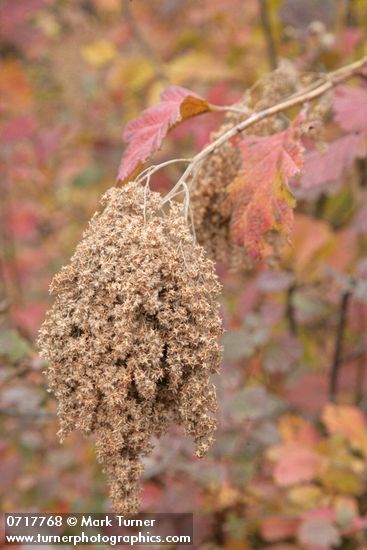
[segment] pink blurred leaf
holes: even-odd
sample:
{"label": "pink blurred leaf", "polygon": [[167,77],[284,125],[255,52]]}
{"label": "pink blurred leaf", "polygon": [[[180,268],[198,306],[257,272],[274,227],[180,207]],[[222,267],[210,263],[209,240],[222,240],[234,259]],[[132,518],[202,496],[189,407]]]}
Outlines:
{"label": "pink blurred leaf", "polygon": [[362,148],[363,144],[360,136],[355,134],[348,134],[330,143],[325,153],[322,153],[317,150],[313,150],[306,153],[305,158],[304,171],[299,186],[304,189],[309,189],[323,184],[335,182],[339,180],[344,170],[353,163],[356,158],[362,154]]}
{"label": "pink blurred leaf", "polygon": [[142,492],[141,496],[142,510],[154,510],[159,503],[161,499],[162,495],[162,489],[157,483],[151,482],[146,482],[143,486]]}
{"label": "pink blurred leaf", "polygon": [[264,519],[261,523],[261,534],[262,538],[266,541],[271,542],[279,541],[293,537],[296,533],[299,522],[297,519],[278,516],[271,516]]}
{"label": "pink blurred leaf", "polygon": [[323,458],[315,452],[308,448],[298,447],[294,445],[285,445],[283,450],[274,470],[274,479],[279,486],[288,486],[305,481],[311,481],[321,469],[324,463]]}
{"label": "pink blurred leaf", "polygon": [[360,87],[358,88],[354,88],[345,85],[341,85],[336,88],[334,96],[333,106],[335,114],[335,119],[341,128],[347,131],[365,132],[367,125],[367,90]]}
{"label": "pink blurred leaf", "polygon": [[36,137],[36,143],[35,145],[38,158],[41,163],[44,163],[54,156],[59,148],[62,137],[66,140],[65,131],[64,129],[64,135],[62,134],[63,130],[60,126],[57,128],[47,128],[39,132]]}
{"label": "pink blurred leaf", "polygon": [[361,41],[363,38],[363,31],[361,28],[353,27],[347,27],[341,30],[339,39],[338,39],[337,43],[339,50],[343,56],[348,56],[352,55],[356,47]]}
{"label": "pink blurred leaf", "polygon": [[171,86],[162,92],[161,97],[161,101],[157,104],[147,109],[137,118],[129,122],[125,129],[123,136],[124,141],[129,144],[123,155],[120,165],[118,175],[118,180],[124,181],[133,174],[140,164],[144,162],[155,152],[159,149],[165,136],[172,127],[179,122],[205,112],[210,111],[209,105],[207,101],[189,90],[178,86]]}
{"label": "pink blurred leaf", "polygon": [[306,412],[315,413],[319,411],[327,399],[328,383],[325,373],[312,372],[310,373],[306,373],[290,381],[286,389],[286,400],[293,406],[301,409]]}
{"label": "pink blurred leaf", "polygon": [[48,307],[48,304],[43,302],[36,302],[24,305],[20,305],[13,308],[12,317],[14,322],[17,326],[28,334],[33,335],[36,333],[41,323],[44,318],[46,311]]}
{"label": "pink blurred leaf", "polygon": [[37,126],[35,121],[32,117],[28,116],[22,116],[20,117],[16,117],[6,121],[0,126],[0,139],[6,142],[13,142],[32,137],[35,131]]}
{"label": "pink blurred leaf", "polygon": [[19,30],[24,23],[33,13],[41,8],[46,4],[45,0],[28,0],[24,3],[16,0],[2,0],[0,8],[0,17],[2,24],[2,33],[6,39],[14,38],[13,33]]}
{"label": "pink blurred leaf", "polygon": [[21,204],[9,212],[6,224],[8,231],[16,237],[27,238],[32,238],[36,233],[40,218],[40,214],[36,206],[32,204],[28,204]]}
{"label": "pink blurred leaf", "polygon": [[367,204],[366,204],[362,206],[361,206],[360,210],[357,213],[354,220],[353,221],[353,226],[356,232],[362,234],[367,233]]}
{"label": "pink blurred leaf", "polygon": [[292,285],[294,278],[293,274],[289,272],[285,271],[275,270],[265,270],[259,273],[257,280],[257,285],[260,291],[265,292],[279,292],[283,291],[287,289]]}
{"label": "pink blurred leaf", "polygon": [[308,520],[313,520],[317,519],[318,520],[322,520],[330,522],[332,522],[336,521],[336,514],[335,509],[325,506],[321,507],[319,507],[310,511],[306,512],[303,517]]}

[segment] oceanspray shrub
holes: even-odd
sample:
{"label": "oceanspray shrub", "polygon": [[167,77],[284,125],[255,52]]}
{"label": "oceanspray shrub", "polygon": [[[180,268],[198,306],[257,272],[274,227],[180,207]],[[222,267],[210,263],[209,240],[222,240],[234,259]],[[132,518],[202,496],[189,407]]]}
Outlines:
{"label": "oceanspray shrub", "polygon": [[39,342],[43,357],[49,361],[48,377],[49,386],[57,398],[61,441],[74,429],[95,435],[98,458],[108,475],[113,509],[124,514],[138,511],[139,480],[142,472],[141,458],[152,449],[151,438],[165,433],[171,423],[180,424],[195,443],[197,456],[203,456],[211,445],[216,424],[211,414],[216,408],[215,388],[210,381],[210,374],[218,370],[221,355],[218,340],[221,330],[217,299],[220,287],[211,262],[206,256],[202,247],[195,243],[177,204],[165,212],[160,209],[160,195],[131,182],[122,189],[110,189],[103,198],[104,210],[94,215],[69,264],[52,280],[51,291],[57,298],[40,331]]}

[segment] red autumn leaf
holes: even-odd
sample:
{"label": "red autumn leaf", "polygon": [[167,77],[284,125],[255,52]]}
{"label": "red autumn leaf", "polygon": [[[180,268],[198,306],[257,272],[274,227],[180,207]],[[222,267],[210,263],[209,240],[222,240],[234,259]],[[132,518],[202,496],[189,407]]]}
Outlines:
{"label": "red autumn leaf", "polygon": [[260,528],[262,537],[265,541],[270,542],[280,541],[286,539],[293,537],[296,534],[299,522],[298,518],[292,518],[277,516],[270,516],[262,520]]}
{"label": "red autumn leaf", "polygon": [[27,334],[32,336],[36,334],[48,307],[48,303],[39,301],[23,305],[18,305],[13,308],[12,315],[12,320],[16,326]]}
{"label": "red autumn leaf", "polygon": [[301,119],[297,117],[293,124],[285,131],[269,136],[247,136],[239,143],[242,153],[243,167],[234,181],[228,188],[227,203],[232,211],[231,231],[233,240],[240,246],[245,246],[251,256],[256,257],[263,257],[266,243],[266,236],[268,232],[273,231],[288,236],[292,228],[293,222],[293,213],[292,209],[295,205],[295,200],[288,187],[289,180],[300,172],[303,165],[303,151],[298,134],[298,125]]}
{"label": "red autumn leaf", "polygon": [[13,0],[2,0],[0,8],[0,18],[2,22],[2,34],[7,39],[14,39],[14,33],[21,31],[26,32],[30,30],[25,25],[26,20],[36,11],[43,7],[46,3],[45,0],[29,0],[25,3],[17,2]]}
{"label": "red autumn leaf", "polygon": [[324,461],[322,457],[311,449],[305,447],[297,446],[290,444],[285,444],[281,452],[279,461],[278,461],[274,470],[274,477],[276,484],[282,487],[287,487],[301,482],[310,481],[317,475],[324,465]]}
{"label": "red autumn leaf", "polygon": [[40,221],[40,216],[39,209],[33,204],[24,203],[9,211],[5,224],[6,228],[13,236],[25,239],[31,239],[35,237],[37,233],[37,228]]}
{"label": "red autumn leaf", "polygon": [[157,484],[153,482],[148,482],[143,485],[141,497],[142,505],[141,505],[143,510],[150,510],[155,508],[159,503],[161,499],[162,495],[162,488]]}
{"label": "red autumn leaf", "polygon": [[118,180],[124,181],[136,171],[140,164],[144,162],[155,152],[159,149],[165,136],[172,127],[178,123],[184,120],[210,110],[208,102],[196,94],[182,87],[176,86],[171,86],[162,92],[161,97],[161,101],[157,104],[147,109],[137,118],[129,122],[125,129],[123,136],[124,141],[129,144],[123,155],[120,165],[118,175]]}
{"label": "red autumn leaf", "polygon": [[335,114],[335,119],[341,128],[347,131],[365,132],[367,125],[367,90],[360,87],[358,88],[352,88],[351,86],[341,85],[336,88],[333,103],[333,107]]}
{"label": "red autumn leaf", "polygon": [[8,143],[30,138],[33,136],[35,131],[37,127],[36,121],[32,117],[28,116],[21,116],[12,118],[6,121],[0,125],[0,139]]}
{"label": "red autumn leaf", "polygon": [[308,151],[305,155],[305,161],[303,174],[299,184],[302,189],[309,189],[324,184],[335,182],[339,180],[344,170],[353,163],[356,158],[362,153],[362,145],[361,136],[354,134],[348,134],[330,143],[326,151],[322,153],[317,150]]}

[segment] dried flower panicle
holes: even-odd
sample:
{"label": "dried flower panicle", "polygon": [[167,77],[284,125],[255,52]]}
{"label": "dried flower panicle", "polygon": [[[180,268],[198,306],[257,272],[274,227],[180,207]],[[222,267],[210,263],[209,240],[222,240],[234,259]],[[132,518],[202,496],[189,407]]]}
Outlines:
{"label": "dried flower panicle", "polygon": [[103,198],[104,210],[94,215],[68,266],[55,276],[51,286],[56,299],[40,331],[39,342],[43,357],[49,361],[48,378],[50,387],[57,398],[61,440],[75,428],[87,434],[95,434],[98,458],[108,475],[113,510],[123,513],[136,513],[139,505],[139,482],[143,467],[140,459],[152,449],[151,438],[163,434],[172,422],[182,425],[186,433],[195,440],[197,456],[205,454],[212,442],[216,424],[211,414],[216,408],[215,388],[210,380],[210,374],[218,370],[221,352],[218,337],[222,332],[217,300],[220,289],[211,261],[206,257],[203,248],[195,243],[181,214],[181,205],[173,205],[167,214],[159,210],[160,195],[131,182],[122,189],[110,189]]}
{"label": "dried flower panicle", "polygon": [[[227,263],[232,267],[239,262],[244,259],[244,251],[232,242],[230,238],[230,214],[227,209],[222,208],[227,186],[234,180],[241,165],[241,159],[240,150],[233,145],[227,142],[220,147],[202,163],[195,177],[190,190],[190,201],[197,240],[207,251],[212,260]],[[232,125],[223,125],[218,132],[212,134],[212,140],[216,139]]]}

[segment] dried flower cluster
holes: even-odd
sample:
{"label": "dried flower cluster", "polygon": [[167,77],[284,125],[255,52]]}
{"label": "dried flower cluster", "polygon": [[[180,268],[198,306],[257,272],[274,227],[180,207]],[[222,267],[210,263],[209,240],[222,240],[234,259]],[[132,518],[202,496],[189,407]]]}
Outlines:
{"label": "dried flower cluster", "polygon": [[[226,143],[220,147],[202,163],[190,190],[190,202],[192,210],[197,240],[207,251],[210,257],[215,261],[227,262],[232,268],[244,258],[244,251],[232,242],[229,232],[230,212],[223,207],[226,189],[234,180],[241,165],[241,159],[240,150],[230,143]],[[219,131],[212,134],[212,141],[233,125],[223,125]]]}
{"label": "dried flower cluster", "polygon": [[216,423],[211,414],[216,408],[215,388],[210,381],[210,374],[218,370],[220,358],[219,336],[221,329],[217,300],[220,287],[213,269],[213,263],[207,259],[201,246],[195,244],[177,205],[172,206],[167,214],[159,210],[160,196],[130,182],[124,189],[110,189],[103,198],[104,210],[94,215],[70,262],[54,279],[50,288],[57,298],[40,331],[39,342],[43,357],[49,361],[48,378],[50,387],[57,398],[61,440],[72,430],[79,429],[86,434],[95,434],[98,458],[108,474],[113,510],[124,513],[135,513],[138,508],[139,481],[142,470],[141,458],[151,450],[151,437],[163,434],[172,422],[182,425],[186,433],[194,438],[197,456],[205,454],[212,442]]}

